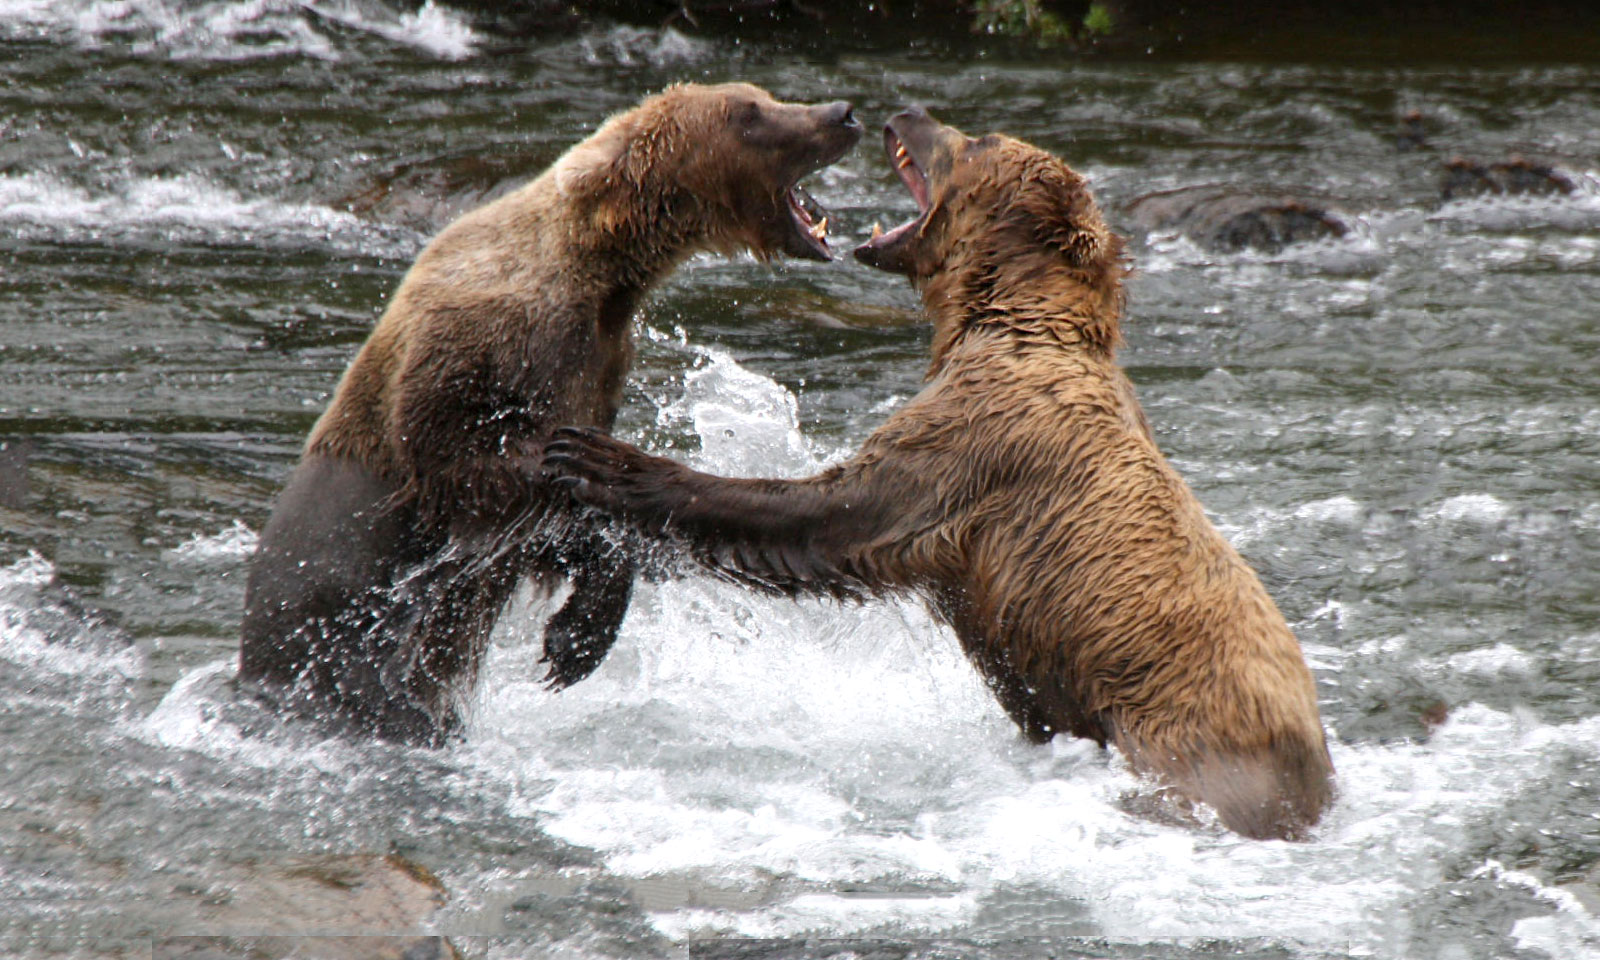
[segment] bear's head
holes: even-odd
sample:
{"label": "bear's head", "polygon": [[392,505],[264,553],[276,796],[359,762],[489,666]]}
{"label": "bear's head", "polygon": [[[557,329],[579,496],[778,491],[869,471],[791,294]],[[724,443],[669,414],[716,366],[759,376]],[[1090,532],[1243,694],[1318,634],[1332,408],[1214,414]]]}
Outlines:
{"label": "bear's head", "polygon": [[917,204],[918,215],[889,231],[874,230],[874,236],[855,250],[856,258],[872,267],[908,276],[923,292],[937,326],[971,324],[986,315],[1064,320],[1089,339],[1113,346],[1117,342],[1116,321],[1120,312],[1124,241],[1107,227],[1083,177],[1049,152],[1000,133],[974,138],[937,121],[918,107],[894,115],[884,129],[886,156]]}
{"label": "bear's head", "polygon": [[647,99],[635,108],[611,118],[595,135],[568,153],[557,170],[557,182],[563,193],[589,203],[599,227],[636,237],[652,235],[667,221],[686,245],[716,249],[748,249],[764,257],[779,253],[811,259],[830,260],[825,218],[797,186],[800,179],[839,160],[858,140],[862,131],[848,102],[807,104],[780,102],[763,89],[742,82],[716,85],[679,84]]}

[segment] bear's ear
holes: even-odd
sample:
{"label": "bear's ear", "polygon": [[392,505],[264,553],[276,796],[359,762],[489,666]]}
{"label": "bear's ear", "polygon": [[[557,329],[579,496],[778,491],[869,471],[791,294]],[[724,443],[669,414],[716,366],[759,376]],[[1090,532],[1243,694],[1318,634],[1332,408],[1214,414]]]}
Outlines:
{"label": "bear's ear", "polygon": [[[646,190],[683,177],[685,161],[700,154],[703,144],[690,134],[690,121],[680,114],[694,106],[686,92],[689,88],[678,86],[656,96],[630,111],[610,118],[593,136],[572,148],[559,162],[555,174],[556,186],[565,195],[600,194],[615,184],[623,184],[632,190]],[[709,121],[703,129],[717,129]]]}
{"label": "bear's ear", "polygon": [[625,175],[625,162],[630,135],[622,118],[614,118],[606,123],[591,137],[574,146],[558,160],[554,173],[556,186],[564,196],[598,193],[608,184]]}
{"label": "bear's ear", "polygon": [[1060,251],[1073,266],[1086,267],[1102,260],[1114,245],[1102,218],[1081,178],[1057,162],[1040,164],[1025,177],[1018,192],[1016,207],[1029,224],[1037,241]]}

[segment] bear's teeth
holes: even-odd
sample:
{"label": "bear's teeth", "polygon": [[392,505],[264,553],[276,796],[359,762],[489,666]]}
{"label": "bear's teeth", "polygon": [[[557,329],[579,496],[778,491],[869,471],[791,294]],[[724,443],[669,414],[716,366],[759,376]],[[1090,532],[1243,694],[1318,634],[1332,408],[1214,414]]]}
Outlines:
{"label": "bear's teeth", "polygon": [[913,159],[908,155],[903,156],[898,165],[900,170],[913,165]]}
{"label": "bear's teeth", "polygon": [[898,143],[896,149],[896,158],[898,159],[906,157],[907,151],[903,143]]}
{"label": "bear's teeth", "polygon": [[827,234],[827,230],[828,218],[824,215],[812,228],[810,232],[813,237],[819,240],[824,239]]}
{"label": "bear's teeth", "polygon": [[875,221],[872,228],[870,239],[875,239],[881,236],[883,232],[880,222]]}

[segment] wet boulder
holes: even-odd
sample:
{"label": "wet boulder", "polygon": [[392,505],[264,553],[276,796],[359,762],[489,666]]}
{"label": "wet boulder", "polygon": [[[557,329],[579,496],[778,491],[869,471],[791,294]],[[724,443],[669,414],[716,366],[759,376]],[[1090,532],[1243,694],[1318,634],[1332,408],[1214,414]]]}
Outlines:
{"label": "wet boulder", "polygon": [[1484,163],[1458,156],[1445,162],[1440,197],[1445,201],[1475,196],[1512,195],[1553,196],[1573,194],[1577,186],[1569,174],[1554,166],[1514,155],[1503,162]]}
{"label": "wet boulder", "polygon": [[1396,150],[1401,153],[1421,151],[1429,148],[1428,135],[1423,114],[1417,110],[1411,110],[1400,116],[1396,138]]}
{"label": "wet boulder", "polygon": [[[1442,201],[1478,196],[1502,196],[1509,195],[1556,196],[1572,194],[1577,189],[1575,176],[1551,163],[1533,160],[1514,152],[1503,161],[1487,163],[1455,154],[1443,163],[1440,191]],[[1401,153],[1429,149],[1433,146],[1421,111],[1412,110],[1400,117],[1397,147]]]}
{"label": "wet boulder", "polygon": [[1253,191],[1230,187],[1207,186],[1182,188],[1139,196],[1128,204],[1124,210],[1131,223],[1147,233],[1180,234],[1207,249],[1230,252],[1251,249],[1273,252],[1291,244],[1346,236],[1350,228],[1343,216],[1322,200],[1289,194]]}

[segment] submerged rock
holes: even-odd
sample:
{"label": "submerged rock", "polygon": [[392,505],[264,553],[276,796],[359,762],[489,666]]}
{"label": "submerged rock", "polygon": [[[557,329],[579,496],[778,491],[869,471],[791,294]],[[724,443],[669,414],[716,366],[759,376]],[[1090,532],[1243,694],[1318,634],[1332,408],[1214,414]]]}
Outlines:
{"label": "submerged rock", "polygon": [[401,856],[370,854],[323,854],[264,859],[243,858],[213,865],[202,888],[183,884],[175,893],[198,899],[186,908],[187,920],[173,931],[194,935],[168,936],[158,939],[154,955],[175,960],[279,960],[452,960],[460,955],[446,938],[423,934],[424,923],[446,900],[444,888],[430,872]]}
{"label": "submerged rock", "polygon": [[1576,185],[1569,174],[1553,166],[1514,155],[1505,161],[1486,164],[1461,157],[1454,157],[1445,163],[1440,197],[1445,201],[1464,197],[1488,195],[1567,195],[1576,191]]}
{"label": "submerged rock", "polygon": [[460,960],[461,955],[447,939],[440,937],[361,936],[353,937],[243,936],[239,937],[174,937],[154,942],[153,956],[159,960]]}
{"label": "submerged rock", "polygon": [[1403,153],[1428,149],[1427,132],[1423,114],[1417,110],[1409,110],[1399,118],[1396,142],[1396,150]]}
{"label": "submerged rock", "polygon": [[334,206],[363,217],[432,234],[470,210],[503,196],[530,181],[558,155],[556,150],[541,146],[514,146],[413,159],[394,164],[335,201]]}
{"label": "submerged rock", "polygon": [[[1549,163],[1531,160],[1514,152],[1503,161],[1487,163],[1456,155],[1444,162],[1440,186],[1440,199],[1445,202],[1465,197],[1491,195],[1567,195],[1576,191],[1576,183],[1572,174]],[[1433,146],[1420,111],[1412,110],[1401,116],[1397,146],[1401,153],[1429,149]]]}
{"label": "submerged rock", "polygon": [[1150,233],[1179,233],[1212,250],[1233,251],[1250,248],[1273,252],[1290,244],[1345,236],[1350,228],[1342,217],[1323,201],[1289,194],[1252,191],[1223,186],[1184,187],[1137,197],[1126,206],[1126,213],[1135,225]]}
{"label": "submerged rock", "polygon": [[0,439],[0,509],[22,510],[26,508],[29,491],[29,480],[28,465],[33,453],[32,440],[25,438]]}

